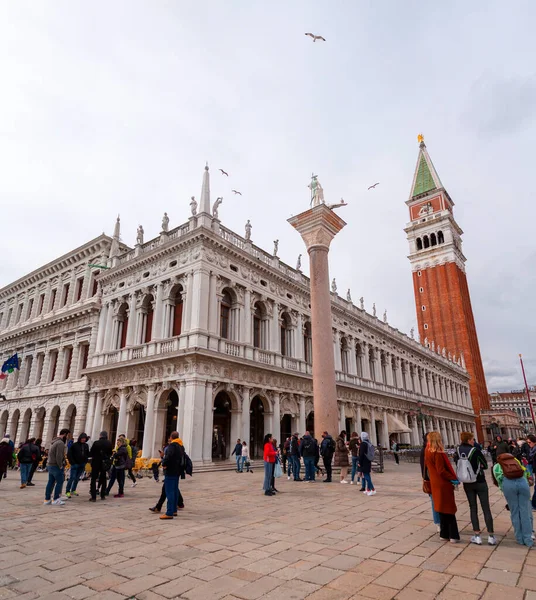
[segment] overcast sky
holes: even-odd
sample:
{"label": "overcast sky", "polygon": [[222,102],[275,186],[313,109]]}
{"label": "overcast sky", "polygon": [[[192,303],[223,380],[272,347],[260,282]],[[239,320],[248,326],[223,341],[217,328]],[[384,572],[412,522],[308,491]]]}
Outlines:
{"label": "overcast sky", "polygon": [[[318,173],[328,203],[344,198],[350,205],[338,213],[349,223],[333,242],[329,265],[342,296],[350,286],[354,302],[363,294],[368,311],[375,301],[380,315],[387,309],[389,323],[407,333],[416,322],[408,246],[403,229],[408,221],[407,201],[418,152],[417,134],[422,132],[438,173],[456,205],[455,216],[463,230],[468,277],[489,391],[522,387],[517,353],[523,352],[530,383],[536,384],[536,266],[534,173],[536,126],[536,4],[531,0],[506,3],[502,0],[434,2],[414,1],[191,1],[60,1],[39,3],[21,0],[0,3],[0,115],[1,287],[104,232],[111,234],[117,213],[121,214],[123,242],[134,245],[137,224],[143,224],[147,240],[159,233],[162,214],[167,210],[173,227],[187,221],[190,195],[199,196],[204,162],[210,162],[212,195],[225,197],[220,213],[223,224],[243,235],[245,219],[252,219],[254,242],[270,251],[278,237],[281,258],[293,266],[304,245],[286,218],[308,208],[310,172]],[[308,31],[323,35],[328,41],[314,43],[303,34]],[[230,172],[229,180],[218,173],[219,166]],[[379,180],[380,184],[373,192],[366,188]]]}

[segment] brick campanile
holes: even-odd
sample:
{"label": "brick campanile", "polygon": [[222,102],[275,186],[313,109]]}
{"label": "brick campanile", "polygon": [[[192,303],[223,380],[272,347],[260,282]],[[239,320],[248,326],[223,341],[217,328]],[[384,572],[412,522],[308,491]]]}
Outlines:
{"label": "brick campanile", "polygon": [[443,186],[431,160],[422,136],[419,136],[419,153],[409,199],[406,203],[409,207],[410,221],[405,230],[410,246],[409,258],[412,270],[418,325],[421,343],[446,354],[450,353],[464,362],[470,377],[470,391],[480,441],[484,440],[480,416],[480,410],[489,408],[489,400],[465,269],[466,259],[462,251],[462,231],[454,218],[453,211],[454,203]]}

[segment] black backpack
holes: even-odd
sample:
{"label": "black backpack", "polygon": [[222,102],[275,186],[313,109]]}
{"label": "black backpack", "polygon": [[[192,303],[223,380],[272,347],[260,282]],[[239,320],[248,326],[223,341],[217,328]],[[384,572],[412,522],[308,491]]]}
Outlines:
{"label": "black backpack", "polygon": [[305,451],[308,453],[313,453],[314,449],[314,442],[312,438],[308,438],[304,440],[302,440],[303,447],[301,452]]}

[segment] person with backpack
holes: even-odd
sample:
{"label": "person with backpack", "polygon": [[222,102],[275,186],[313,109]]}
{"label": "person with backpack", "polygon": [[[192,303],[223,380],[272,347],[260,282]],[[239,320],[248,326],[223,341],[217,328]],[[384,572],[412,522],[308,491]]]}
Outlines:
{"label": "person with backpack", "polygon": [[460,539],[456,518],[457,508],[454,495],[455,486],[459,484],[457,477],[446,453],[443,445],[440,433],[432,430],[428,435],[428,441],[425,453],[425,464],[428,474],[434,506],[440,517],[440,540],[459,543]]}
{"label": "person with backpack", "polygon": [[[190,458],[184,449],[184,464],[180,465],[177,494],[177,498],[178,504],[177,508],[181,510],[185,508],[184,500],[181,492],[179,483],[180,479],[185,479],[187,475],[192,476],[193,472],[193,465]],[[167,498],[166,494],[165,481],[162,486],[161,495],[157,503],[154,507],[149,508],[150,511],[156,513],[160,513],[163,505]],[[170,444],[168,444],[163,450],[159,451],[162,459],[165,457],[165,454]],[[184,448],[185,447],[180,436],[176,438],[178,444]],[[175,512],[173,516],[176,516]]]}
{"label": "person with backpack", "polygon": [[299,433],[294,433],[291,439],[290,444],[290,456],[292,463],[292,469],[294,481],[303,481],[300,477],[301,464],[300,461],[299,438]]}
{"label": "person with backpack", "polygon": [[85,467],[89,459],[89,447],[87,443],[88,437],[87,433],[81,433],[77,441],[68,448],[67,456],[70,466],[70,474],[66,489],[66,498],[71,499],[72,495],[78,496],[77,489],[78,482],[85,470]]}
{"label": "person with backpack", "polygon": [[361,443],[359,447],[359,454],[358,459],[360,471],[362,475],[362,486],[361,491],[367,495],[372,496],[376,494],[376,491],[371,479],[372,462],[374,458],[375,448],[370,441],[369,436],[367,432],[361,432]]}
{"label": "person with backpack", "polygon": [[518,544],[530,547],[534,545],[532,510],[530,499],[530,492],[528,472],[522,464],[511,454],[507,452],[497,452],[497,462],[494,466],[492,471],[495,482],[503,493],[509,506],[511,520],[516,540]]}
{"label": "person with backpack", "polygon": [[167,506],[166,513],[159,518],[165,520],[173,519],[178,514],[179,496],[179,478],[184,471],[186,462],[185,457],[185,451],[181,440],[180,440],[178,432],[175,431],[170,434],[170,442],[167,448],[162,462],[162,466],[164,471],[164,487],[167,499]]}
{"label": "person with backpack", "polygon": [[457,479],[462,483],[470,508],[470,515],[474,534],[471,538],[471,543],[482,545],[481,533],[478,515],[477,497],[480,502],[488,534],[488,544],[493,546],[497,543],[494,534],[494,525],[490,507],[488,486],[483,471],[489,467],[481,449],[475,445],[474,433],[470,432],[461,432],[461,443],[454,455]]}
{"label": "person with backpack", "polygon": [[351,437],[349,443],[349,448],[351,456],[352,462],[351,479],[350,484],[353,485],[354,483],[354,478],[357,473],[357,483],[359,483],[361,479],[359,475],[359,451],[360,441],[357,432],[352,432]]}
{"label": "person with backpack", "polygon": [[89,501],[96,502],[97,492],[100,491],[101,500],[105,500],[107,483],[107,473],[111,467],[111,457],[113,453],[113,447],[106,431],[102,431],[99,436],[99,439],[93,443],[89,453],[89,457],[91,464],[90,497]]}
{"label": "person with backpack", "polygon": [[305,482],[315,482],[315,460],[318,453],[318,445],[315,439],[313,439],[309,431],[307,431],[303,437],[300,447],[300,454],[303,459],[305,470]]}
{"label": "person with backpack", "polygon": [[13,453],[8,438],[4,437],[0,443],[0,483],[2,479],[3,479],[8,467],[12,468],[13,460]]}
{"label": "person with backpack", "polygon": [[333,456],[335,452],[336,445],[331,435],[325,430],[322,435],[322,441],[320,447],[320,455],[322,456],[323,462],[326,472],[326,479],[322,482],[328,483],[332,482],[332,468]]}
{"label": "person with backpack", "polygon": [[30,438],[23,444],[19,450],[17,457],[20,467],[20,471],[21,483],[20,488],[23,489],[27,487],[27,484],[30,479],[30,475],[33,464],[40,452],[38,447],[35,444],[35,438]]}

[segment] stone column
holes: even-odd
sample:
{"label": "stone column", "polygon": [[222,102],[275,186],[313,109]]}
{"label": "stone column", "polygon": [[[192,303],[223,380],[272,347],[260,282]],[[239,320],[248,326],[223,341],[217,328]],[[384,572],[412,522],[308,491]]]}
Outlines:
{"label": "stone column", "polygon": [[206,385],[205,394],[203,434],[203,445],[202,456],[203,462],[212,463],[212,452],[213,430],[213,383],[207,381]]}
{"label": "stone column", "polygon": [[89,400],[87,413],[86,418],[86,425],[85,423],[86,433],[91,437],[91,442],[95,442],[95,438],[93,436],[93,428],[95,412],[96,405],[98,396],[97,392],[93,392],[89,394]]}
{"label": "stone column", "polygon": [[313,363],[312,367],[313,377],[315,428],[317,432],[327,431],[335,432],[338,418],[335,368],[332,344],[332,325],[328,256],[330,243],[335,236],[346,224],[336,213],[324,204],[320,204],[288,220],[295,227],[301,235],[306,245],[310,260],[310,280]]}
{"label": "stone column", "polygon": [[415,446],[420,445],[421,443],[419,427],[419,424],[416,416],[413,416],[412,419],[412,444]]}
{"label": "stone column", "polygon": [[297,324],[295,334],[295,342],[293,348],[294,357],[297,359],[302,360],[304,359],[304,348],[303,325],[303,315],[298,313],[297,318]]}
{"label": "stone column", "polygon": [[211,334],[216,336],[220,333],[218,328],[219,322],[219,300],[217,290],[218,276],[211,271],[209,283],[210,287],[209,304],[209,314],[208,329]]}
{"label": "stone column", "polygon": [[280,341],[279,318],[279,307],[278,303],[274,301],[273,304],[273,311],[272,316],[270,324],[269,347],[271,351],[280,354],[281,352]]}
{"label": "stone column", "polygon": [[112,345],[113,323],[113,302],[110,302],[108,305],[104,335],[103,351],[107,351],[111,350]]}
{"label": "stone column", "polygon": [[273,397],[273,437],[278,440],[278,443],[282,442],[281,437],[281,427],[280,404],[280,396],[279,392],[274,392]]}
{"label": "stone column", "polygon": [[151,340],[156,341],[162,339],[163,309],[164,311],[163,298],[163,283],[159,282],[156,286],[155,306],[154,311],[154,315],[152,327],[152,331]]}
{"label": "stone column", "polygon": [[183,303],[183,312],[184,310],[183,320],[182,333],[186,333],[190,331],[191,327],[193,294],[192,293],[192,284],[193,278],[191,273],[187,273],[184,279],[183,292],[182,291]]}
{"label": "stone column", "polygon": [[384,410],[383,413],[383,437],[382,444],[387,450],[389,447],[389,439],[388,418],[388,414],[386,410]]}
{"label": "stone column", "polygon": [[97,392],[96,395],[96,401],[94,413],[93,423],[91,435],[94,441],[99,439],[100,430],[101,424],[102,408],[104,392]]}
{"label": "stone column", "polygon": [[180,434],[183,430],[184,424],[184,411],[185,407],[186,385],[186,381],[182,380],[179,386],[179,400],[177,412],[177,427]]}
{"label": "stone column", "polygon": [[[302,437],[306,430],[306,425],[305,402],[305,398],[300,396],[299,401],[299,421],[298,432]],[[331,431],[336,432],[336,428]],[[315,430],[317,427],[316,422],[315,424]],[[316,412],[315,414],[315,422],[316,420]],[[325,430],[321,430],[321,432]],[[337,413],[338,415],[338,410]]]}
{"label": "stone column", "polygon": [[250,399],[251,388],[244,386],[242,390],[242,439],[246,441],[249,448],[250,444],[250,413],[251,397]]}
{"label": "stone column", "polygon": [[242,330],[243,334],[242,340],[245,344],[249,345],[253,345],[252,330],[252,320],[251,297],[251,291],[246,287],[244,294],[244,325]]}
{"label": "stone column", "polygon": [[182,428],[182,437],[186,451],[190,456],[192,461],[197,462],[202,461],[203,439],[203,418],[205,405],[206,381],[195,377],[186,381],[186,389],[184,401],[184,424]]}
{"label": "stone column", "polygon": [[[341,401],[340,405],[339,422],[339,432],[344,430],[346,429],[346,418],[345,403]],[[351,432],[347,432],[347,440],[349,437],[349,433]],[[338,433],[338,432],[334,432],[334,433]]]}
{"label": "stone column", "polygon": [[349,355],[349,373],[352,375],[357,376],[357,362],[356,357],[355,340],[351,339],[349,342],[349,351],[348,349]]}
{"label": "stone column", "polygon": [[363,431],[362,426],[361,411],[361,407],[359,404],[356,408],[356,421],[354,429],[359,435]]}
{"label": "stone column", "polygon": [[[403,442],[409,444],[411,444],[411,433],[404,433],[403,435],[402,433]],[[409,414],[405,413],[404,414],[400,414],[402,420],[409,429],[409,420],[408,415]]]}
{"label": "stone column", "polygon": [[365,342],[362,342],[363,355],[362,356],[362,365],[363,379],[370,380],[371,378],[370,366],[369,355],[369,344]]}
{"label": "stone column", "polygon": [[146,417],[144,431],[142,451],[142,458],[152,458],[154,451],[154,433],[155,411],[155,385],[149,385],[147,388],[147,394]]}
{"label": "stone column", "polygon": [[129,301],[129,309],[127,329],[126,340],[126,347],[130,346],[135,345],[135,340],[137,320],[136,307],[136,293],[134,292],[130,294]]}
{"label": "stone column", "polygon": [[370,411],[370,429],[371,427],[370,436],[370,440],[375,447],[377,444],[376,426],[375,419],[375,412],[373,408],[371,406]]}
{"label": "stone column", "polygon": [[122,387],[119,391],[120,395],[120,403],[118,419],[117,431],[117,435],[126,434],[127,408],[127,404],[126,389]]}
{"label": "stone column", "polygon": [[335,371],[342,371],[341,349],[340,340],[340,334],[337,330],[333,329],[332,332],[333,347],[333,351],[334,363]]}

